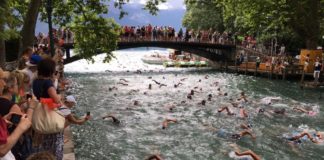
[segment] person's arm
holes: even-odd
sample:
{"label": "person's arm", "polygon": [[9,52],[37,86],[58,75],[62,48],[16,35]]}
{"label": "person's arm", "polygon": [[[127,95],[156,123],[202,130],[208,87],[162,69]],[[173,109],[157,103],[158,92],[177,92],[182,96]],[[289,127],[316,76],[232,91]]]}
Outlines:
{"label": "person's arm", "polygon": [[166,119],[167,122],[172,122],[176,123],[178,121],[175,119]]}
{"label": "person's arm", "polygon": [[292,137],[293,140],[298,140],[303,137],[306,136],[311,140],[313,139],[311,135],[307,132],[302,132],[301,134],[296,136]]}
{"label": "person's arm", "polygon": [[31,121],[27,118],[27,115],[23,115],[18,125],[15,129],[13,133],[11,133],[9,137],[7,139],[7,143],[5,144],[0,145],[0,157],[2,157],[6,155],[9,152],[19,139],[22,134],[27,130],[29,129],[31,125]]}
{"label": "person's arm", "polygon": [[32,96],[32,99],[28,99],[28,103],[27,101],[28,105],[27,112],[27,116],[31,119],[33,115],[34,109],[37,107],[38,103],[38,102],[35,96]]}
{"label": "person's arm", "polygon": [[19,114],[23,114],[23,113],[20,108],[17,104],[14,104],[11,108],[9,112],[13,112]]}
{"label": "person's arm", "polygon": [[89,119],[87,115],[86,117],[81,119],[77,119],[71,114],[70,114],[65,118],[71,123],[81,125],[83,124]]}
{"label": "person's arm", "polygon": [[57,94],[56,90],[53,86],[49,88],[48,89],[48,95],[53,99],[55,103],[60,104],[62,104],[61,99],[61,97]]}
{"label": "person's arm", "polygon": [[240,153],[237,151],[234,153],[238,156],[243,156],[247,155],[251,156],[254,160],[261,160],[260,156],[257,155],[257,154],[250,150]]}
{"label": "person's arm", "polygon": [[257,137],[249,131],[247,130],[243,130],[245,131],[240,132],[241,137],[246,136],[244,135],[249,135],[254,139]]}
{"label": "person's arm", "polygon": [[300,108],[294,107],[293,109],[301,112],[308,113],[308,111],[302,108]]}

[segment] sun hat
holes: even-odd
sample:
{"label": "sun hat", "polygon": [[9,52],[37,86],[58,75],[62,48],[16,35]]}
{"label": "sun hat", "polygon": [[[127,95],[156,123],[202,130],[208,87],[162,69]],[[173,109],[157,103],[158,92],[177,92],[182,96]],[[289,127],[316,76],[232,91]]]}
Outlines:
{"label": "sun hat", "polygon": [[77,103],[74,97],[75,96],[70,95],[66,97],[66,101],[69,102]]}

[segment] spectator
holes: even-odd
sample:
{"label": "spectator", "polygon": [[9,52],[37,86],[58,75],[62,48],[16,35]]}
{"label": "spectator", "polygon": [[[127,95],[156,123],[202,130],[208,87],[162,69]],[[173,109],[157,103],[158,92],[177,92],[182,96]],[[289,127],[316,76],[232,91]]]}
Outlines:
{"label": "spectator", "polygon": [[18,69],[20,70],[25,68],[26,66],[26,62],[29,61],[29,60],[31,57],[33,53],[33,49],[30,47],[26,48],[22,53],[22,56],[21,57],[18,61]]}
{"label": "spectator", "polygon": [[76,118],[71,112],[71,109],[76,105],[76,101],[74,97],[75,96],[70,95],[66,97],[63,105],[59,109],[63,114],[66,118],[66,120],[69,120],[66,122],[66,126],[70,125],[68,123],[76,124],[81,125],[85,123],[86,121],[90,119],[90,115],[88,115],[84,118],[80,119]]}
{"label": "spectator", "polygon": [[[37,98],[38,99],[47,99],[45,100],[50,101],[52,102],[48,104],[50,108],[55,108],[61,105],[61,100],[54,87],[53,83],[52,78],[55,72],[55,62],[51,59],[44,59],[39,62],[37,67],[38,71],[38,78],[34,80],[32,86],[34,94]],[[37,152],[48,151],[52,153],[56,156],[57,160],[62,160],[63,156],[63,143],[64,145],[63,138],[63,131],[62,131],[58,133],[48,134],[43,134],[35,133],[34,137],[35,145],[33,149],[34,152]]]}

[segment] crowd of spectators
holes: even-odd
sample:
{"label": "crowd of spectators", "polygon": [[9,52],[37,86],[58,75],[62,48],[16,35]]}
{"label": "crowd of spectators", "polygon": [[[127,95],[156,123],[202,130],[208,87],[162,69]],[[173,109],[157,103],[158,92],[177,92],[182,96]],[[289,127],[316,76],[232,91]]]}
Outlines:
{"label": "crowd of spectators", "polygon": [[56,127],[54,126],[46,126],[45,131],[41,132],[35,129],[35,124],[40,116],[36,111],[41,107],[47,106],[47,112],[51,114],[56,112],[66,120],[66,127],[68,123],[78,124],[82,124],[90,119],[90,114],[84,117],[78,118],[72,114],[71,109],[76,103],[76,99],[71,95],[65,95],[65,91],[69,85],[69,81],[63,77],[63,67],[63,50],[60,46],[64,43],[70,43],[73,39],[73,34],[68,29],[60,30],[53,30],[55,41],[55,55],[51,58],[49,51],[48,37],[41,34],[38,35],[34,46],[30,46],[23,51],[19,59],[17,68],[11,72],[0,69],[0,160],[18,160],[22,159],[35,160],[41,159],[45,157],[50,160],[52,159],[63,160],[64,130],[64,123],[61,130],[54,133],[45,133],[47,128]]}

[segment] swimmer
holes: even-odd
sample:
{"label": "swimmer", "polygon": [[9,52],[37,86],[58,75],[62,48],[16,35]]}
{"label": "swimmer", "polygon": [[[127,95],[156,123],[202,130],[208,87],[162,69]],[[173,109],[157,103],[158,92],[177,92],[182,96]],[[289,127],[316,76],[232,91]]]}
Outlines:
{"label": "swimmer", "polygon": [[200,93],[200,92],[193,90],[191,90],[189,94],[190,95],[194,95],[195,91],[196,93]]}
{"label": "swimmer", "polygon": [[224,111],[225,109],[227,113],[229,115],[235,115],[235,113],[232,113],[226,105],[225,107],[223,107],[220,109],[218,109],[218,113],[220,113]]}
{"label": "swimmer", "polygon": [[175,107],[176,109],[176,106],[174,105],[170,105],[169,107],[168,105],[168,109],[171,113]]}
{"label": "swimmer", "polygon": [[162,124],[162,129],[166,129],[168,127],[168,123],[173,122],[173,123],[177,123],[177,120],[175,119],[168,119],[168,118],[164,120]]}
{"label": "swimmer", "polygon": [[120,82],[116,83],[118,84],[122,84],[120,85],[128,86],[128,84]]}
{"label": "swimmer", "polygon": [[238,140],[242,138],[243,137],[248,135],[249,136],[254,140],[256,139],[256,137],[249,128],[249,130],[244,130],[238,133],[233,133],[235,134],[230,133],[224,129],[218,129],[210,125],[207,125],[207,127],[208,129],[213,131],[216,132],[219,137],[225,138],[229,138],[234,140]]}
{"label": "swimmer", "polygon": [[179,82],[179,83],[174,85],[174,88],[176,88],[180,86],[181,85],[183,85],[183,83]]}
{"label": "swimmer", "polygon": [[143,72],[141,70],[137,70],[135,73],[141,74]]}
{"label": "swimmer", "polygon": [[150,83],[148,89],[152,90],[150,89],[152,89],[152,85]]}
{"label": "swimmer", "polygon": [[161,85],[161,83],[160,83],[155,80],[151,80],[154,81],[157,85]]}
{"label": "swimmer", "polygon": [[180,81],[183,81],[187,79],[188,78],[184,78],[180,79]]}
{"label": "swimmer", "polygon": [[212,94],[208,94],[208,98],[212,98]]}
{"label": "swimmer", "polygon": [[135,100],[133,104],[136,106],[140,105],[139,104],[139,101]]}
{"label": "swimmer", "polygon": [[198,82],[201,82],[201,80],[200,78]]}
{"label": "swimmer", "polygon": [[160,88],[164,86],[166,87],[168,85],[164,84],[160,84],[159,87]]}
{"label": "swimmer", "polygon": [[246,97],[245,92],[241,92],[240,96],[241,97],[237,99],[238,101],[243,100],[246,102],[248,102],[247,98]]}
{"label": "swimmer", "polygon": [[207,97],[209,98],[206,100],[211,101],[211,97]]}
{"label": "swimmer", "polygon": [[182,104],[186,103],[186,101],[181,101],[181,105]]}
{"label": "swimmer", "polygon": [[191,100],[192,98],[193,97],[189,94],[188,96],[187,94],[187,98]]}
{"label": "swimmer", "polygon": [[113,87],[109,87],[109,91],[116,90],[118,90],[118,88],[114,86]]}
{"label": "swimmer", "polygon": [[147,92],[143,92],[144,95],[147,95]]}
{"label": "swimmer", "polygon": [[277,109],[277,108],[272,111],[272,112],[276,114],[283,115],[285,115],[286,111],[283,107],[282,109]]}
{"label": "swimmer", "polygon": [[148,160],[164,160],[158,155],[152,155],[147,158],[145,159]]}
{"label": "swimmer", "polygon": [[306,109],[298,107],[294,107],[293,110],[294,110],[308,114],[310,116],[314,116],[319,112],[313,111],[313,109]]}
{"label": "swimmer", "polygon": [[224,111],[225,109],[227,113],[227,115],[235,115],[240,114],[238,115],[242,118],[247,118],[248,116],[248,114],[247,114],[245,109],[244,108],[240,108],[239,111],[239,113],[234,113],[232,110],[231,112],[228,106],[225,106],[218,110],[218,113],[220,113]]}
{"label": "swimmer", "polygon": [[240,139],[245,136],[248,135],[253,139],[256,139],[256,136],[249,130],[245,130],[243,131],[242,131],[238,134],[234,134],[232,135],[232,139]]}
{"label": "swimmer", "polygon": [[240,150],[236,144],[231,144],[230,146],[234,148],[235,151],[234,152],[230,152],[229,156],[232,158],[248,160],[250,159],[257,160],[261,160],[261,157],[257,155],[257,154],[250,150],[249,150],[242,152]]}
{"label": "swimmer", "polygon": [[152,79],[151,75],[150,77],[149,75],[148,79]]}
{"label": "swimmer", "polygon": [[323,136],[324,138],[324,132],[319,132],[319,131],[312,134],[312,135],[309,133],[305,131],[301,133],[299,133],[301,134],[287,139],[290,141],[301,141],[299,140],[305,136],[313,142],[313,143],[318,144],[322,144],[324,141]]}
{"label": "swimmer", "polygon": [[251,130],[252,129],[252,125],[250,124],[242,124],[239,126],[243,129],[247,130]]}
{"label": "swimmer", "polygon": [[205,106],[206,104],[206,100],[203,100],[199,103],[197,103],[202,105]]}
{"label": "swimmer", "polygon": [[209,77],[209,75],[207,75],[203,78],[208,79]]}
{"label": "swimmer", "polygon": [[127,80],[122,78],[121,80],[120,78],[120,81],[124,81],[126,83],[130,82],[128,81]]}
{"label": "swimmer", "polygon": [[261,104],[267,105],[271,105],[273,102],[277,102],[281,100],[281,98],[279,97],[266,97],[264,98],[263,98],[260,100]]}
{"label": "swimmer", "polygon": [[131,91],[130,89],[130,93],[135,92],[139,92],[141,90],[138,89],[134,90],[136,89],[132,89]]}
{"label": "swimmer", "polygon": [[108,116],[101,117],[103,118],[101,119],[112,118],[113,122],[116,124],[120,124],[120,122],[115,116],[111,115],[107,115]]}

